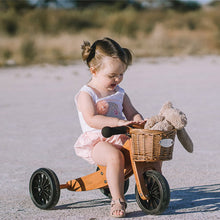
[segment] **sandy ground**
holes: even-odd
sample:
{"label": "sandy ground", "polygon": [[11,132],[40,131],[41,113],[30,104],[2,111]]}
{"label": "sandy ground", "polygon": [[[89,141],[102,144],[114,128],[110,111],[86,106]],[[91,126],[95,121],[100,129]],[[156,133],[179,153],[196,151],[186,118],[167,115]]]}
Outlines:
{"label": "sandy ground", "polygon": [[[88,81],[89,73],[86,66],[80,62],[67,66],[52,66],[48,65],[40,66],[6,68],[0,69],[0,187],[0,219],[94,219],[109,219],[109,207],[110,201],[98,190],[77,193],[62,189],[60,199],[55,209],[48,211],[41,210],[34,206],[30,198],[28,187],[31,174],[40,167],[47,167],[52,169],[58,176],[60,183],[88,174],[94,171],[96,167],[89,164],[75,155],[73,148],[74,143],[81,132],[73,99],[80,87]],[[187,153],[176,139],[173,160],[164,163],[163,170],[164,175],[168,181],[171,189],[171,200],[168,208],[161,216],[146,216],[140,209],[135,200],[134,188],[135,186],[134,177],[130,177],[130,186],[126,196],[128,202],[127,219],[220,219],[220,148],[219,144],[220,120],[220,57],[211,56],[207,57],[198,57],[147,59],[136,60],[129,69],[121,86],[126,90],[136,108],[146,117],[157,114],[162,104],[169,100],[173,102],[174,106],[185,112],[188,118],[188,124],[186,128],[194,143],[195,149],[193,154]]]}

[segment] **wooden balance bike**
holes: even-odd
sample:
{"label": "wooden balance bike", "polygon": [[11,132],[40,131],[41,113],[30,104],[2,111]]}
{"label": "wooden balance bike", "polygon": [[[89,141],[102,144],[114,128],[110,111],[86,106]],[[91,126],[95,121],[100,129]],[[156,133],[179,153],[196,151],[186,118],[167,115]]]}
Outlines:
{"label": "wooden balance bike", "polygon": [[[170,197],[170,193],[169,184],[161,172],[162,161],[168,160],[172,160],[172,155],[176,130],[168,131],[155,131],[125,126],[120,127],[113,127],[115,128],[106,127],[101,130],[104,137],[109,137],[118,134],[125,134],[130,137],[124,145],[122,149],[125,159],[125,163],[124,176],[125,180],[124,185],[124,193],[127,192],[129,184],[129,177],[134,174],[136,183],[135,190],[136,202],[144,213],[152,215],[157,215],[163,213],[169,205]],[[40,168],[33,173],[30,179],[29,188],[31,199],[36,206],[41,209],[51,209],[57,204],[60,197],[60,189],[67,189],[75,192],[92,190],[96,189],[100,189],[102,193],[111,198],[111,196],[106,178],[106,167],[98,166],[94,173],[68,181],[64,184],[60,184],[56,174],[51,170],[47,168]]]}

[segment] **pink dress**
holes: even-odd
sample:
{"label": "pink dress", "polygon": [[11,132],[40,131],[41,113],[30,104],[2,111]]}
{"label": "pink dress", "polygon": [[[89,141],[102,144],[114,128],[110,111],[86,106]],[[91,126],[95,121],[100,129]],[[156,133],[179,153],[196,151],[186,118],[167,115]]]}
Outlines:
{"label": "pink dress", "polygon": [[[101,130],[96,129],[89,126],[85,121],[81,112],[77,108],[80,123],[83,133],[79,137],[76,142],[74,146],[75,151],[77,156],[81,157],[86,160],[93,165],[95,163],[92,158],[92,151],[95,145],[101,141],[105,141],[114,145],[116,148],[121,149],[123,145],[128,138],[126,135],[115,135],[109,138],[104,138],[101,133]],[[81,91],[87,92],[92,98],[97,107],[97,113],[105,115],[111,117],[116,117],[120,119],[126,119],[122,112],[123,108],[122,104],[124,96],[124,91],[121,87],[117,86],[114,94],[102,98],[98,98],[98,97],[91,87],[84,85],[79,92],[75,97],[75,101],[77,106],[77,100],[78,96]]]}

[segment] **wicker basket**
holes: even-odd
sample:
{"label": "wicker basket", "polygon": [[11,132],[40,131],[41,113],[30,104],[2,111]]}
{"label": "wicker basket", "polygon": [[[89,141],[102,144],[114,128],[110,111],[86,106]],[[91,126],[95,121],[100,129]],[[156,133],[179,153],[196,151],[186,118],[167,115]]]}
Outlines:
{"label": "wicker basket", "polygon": [[[176,130],[174,129],[170,131],[159,131],[143,129],[132,129],[131,133],[132,141],[132,149],[133,160],[136,161],[144,161],[151,162],[160,161],[171,160],[172,158],[173,149],[176,132]],[[164,140],[169,142],[169,146],[164,146],[161,141],[161,140],[165,141],[162,139],[166,139],[167,140]]]}

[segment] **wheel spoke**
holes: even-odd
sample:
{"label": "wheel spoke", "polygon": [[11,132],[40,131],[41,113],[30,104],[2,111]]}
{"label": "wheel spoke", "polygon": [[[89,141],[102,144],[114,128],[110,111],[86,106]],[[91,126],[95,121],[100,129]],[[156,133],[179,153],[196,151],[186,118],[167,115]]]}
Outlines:
{"label": "wheel spoke", "polygon": [[48,179],[46,179],[44,183],[43,185],[42,183],[43,188],[45,189],[49,187],[50,187],[50,183]]}
{"label": "wheel spoke", "polygon": [[156,202],[157,202],[158,205],[160,202],[160,197],[154,197]]}
{"label": "wheel spoke", "polygon": [[47,192],[43,191],[42,193],[42,197],[46,205],[47,201],[49,201],[49,196]]}
{"label": "wheel spoke", "polygon": [[153,177],[148,177],[146,176],[145,180],[147,188],[148,188],[150,195],[150,199],[148,203],[147,201],[145,205],[146,207],[147,208],[151,210],[155,209],[158,205],[160,200],[160,196],[158,192],[159,191],[159,187],[156,181]]}
{"label": "wheel spoke", "polygon": [[40,179],[40,184],[42,185],[44,175],[45,174],[41,173],[40,177],[39,181]]}
{"label": "wheel spoke", "polygon": [[49,199],[50,195],[50,192],[44,191],[45,196]]}
{"label": "wheel spoke", "polygon": [[41,174],[38,174],[36,177],[36,179],[39,185],[41,182]]}
{"label": "wheel spoke", "polygon": [[33,181],[33,185],[34,187],[38,187],[39,183],[38,177],[37,179],[36,177]]}
{"label": "wheel spoke", "polygon": [[47,201],[49,201],[49,194],[48,193],[44,191],[43,194],[44,199]]}
{"label": "wheel spoke", "polygon": [[159,191],[159,186],[157,185],[156,184],[154,188],[151,188],[151,192],[154,193]]}
{"label": "wheel spoke", "polygon": [[38,182],[36,180],[32,182],[34,183],[33,184],[32,189],[38,190],[39,186]]}
{"label": "wheel spoke", "polygon": [[48,179],[47,178],[44,174],[42,180],[42,186],[44,186]]}
{"label": "wheel spoke", "polygon": [[156,193],[151,193],[151,197],[156,199],[160,200],[160,193],[158,192],[154,192]]}
{"label": "wheel spoke", "polygon": [[41,197],[42,204],[46,204],[46,199],[43,197]]}
{"label": "wheel spoke", "polygon": [[[155,187],[156,181],[152,178],[152,182],[151,189],[153,191]],[[157,185],[156,185],[157,188],[159,186]]]}
{"label": "wheel spoke", "polygon": [[153,203],[152,199],[150,199],[149,204],[150,209],[152,210],[153,208]]}
{"label": "wheel spoke", "polygon": [[157,208],[158,204],[154,198],[152,201],[153,207],[154,209]]}

